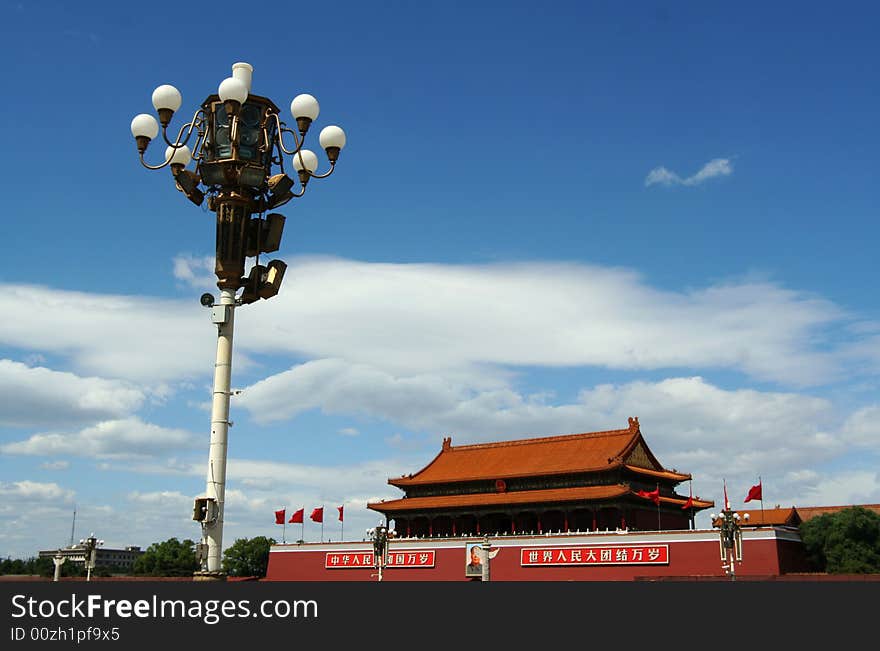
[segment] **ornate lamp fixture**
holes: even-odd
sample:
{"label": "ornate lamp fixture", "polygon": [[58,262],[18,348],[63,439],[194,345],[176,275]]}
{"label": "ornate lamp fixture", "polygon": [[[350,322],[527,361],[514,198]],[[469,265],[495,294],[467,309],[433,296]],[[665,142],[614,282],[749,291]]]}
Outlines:
{"label": "ornate lamp fixture", "polygon": [[[271,211],[296,197],[302,197],[311,178],[325,178],[331,175],[347,139],[343,130],[335,125],[322,128],[318,140],[328,159],[329,169],[318,174],[318,157],[304,146],[306,134],[319,114],[318,100],[306,93],[296,96],[289,107],[297,126],[289,129],[272,100],[251,93],[252,66],[241,61],[232,65],[232,76],[221,81],[217,93],[208,96],[189,122],[183,125],[172,140],[168,134],[169,124],[182,103],[181,93],[171,85],[160,85],[151,96],[159,121],[150,114],[137,114],[130,124],[141,163],[148,169],[170,168],[177,189],[198,206],[207,200],[207,207],[216,214],[216,247],[215,270],[220,296],[216,303],[210,294],[202,295],[201,304],[212,309],[212,321],[219,327],[212,407],[212,426],[206,495],[195,500],[193,519],[202,524],[203,560],[197,578],[223,578],[221,560],[229,407],[234,307],[277,295],[287,266],[281,259],[260,264],[259,255],[279,250],[285,216]],[[160,129],[165,146],[164,160],[154,166],[145,160],[145,152],[152,141],[158,137]],[[245,277],[245,261],[252,256],[256,258],[249,274]],[[285,170],[285,155],[296,174],[290,176]]]}
{"label": "ornate lamp fixture", "polygon": [[[232,76],[221,82],[217,93],[207,97],[190,121],[182,126],[173,141],[168,136],[168,128],[174,114],[182,104],[181,93],[171,85],[161,85],[153,91],[152,100],[158,114],[158,122],[151,114],[139,114],[132,120],[131,128],[142,164],[149,169],[170,168],[177,188],[196,205],[201,205],[207,197],[208,208],[217,214],[217,251],[215,270],[221,290],[251,287],[243,303],[276,294],[283,272],[283,262],[273,260],[276,273],[270,274],[264,269],[244,277],[245,258],[278,250],[285,217],[276,213],[263,218],[263,214],[303,195],[311,178],[327,178],[333,171],[346,139],[344,131],[336,125],[324,127],[319,135],[319,143],[326,153],[330,169],[318,174],[318,156],[304,147],[306,133],[321,111],[317,100],[309,94],[297,95],[289,105],[297,127],[291,130],[281,118],[279,108],[268,98],[250,93],[253,67],[240,61],[232,66]],[[159,134],[161,124],[161,137],[166,145],[163,162],[150,165],[144,157],[149,145]],[[289,156],[298,184],[285,172],[285,155]],[[194,170],[186,169],[194,161]]]}
{"label": "ornate lamp fixture", "polygon": [[374,566],[377,571],[377,581],[383,581],[383,570],[387,564],[388,549],[390,539],[396,538],[396,531],[388,529],[386,525],[380,522],[377,526],[366,530],[367,535],[370,537],[374,551]]}
{"label": "ornate lamp fixture", "polygon": [[742,562],[743,557],[741,520],[748,522],[749,514],[745,513],[742,517],[728,506],[718,514],[710,514],[712,526],[719,529],[720,556],[722,561],[722,567],[729,576],[731,580],[735,580],[735,563]]}
{"label": "ornate lamp fixture", "polygon": [[88,538],[79,540],[80,545],[84,548],[85,564],[87,575],[86,581],[90,581],[91,573],[96,566],[96,562],[97,548],[104,545],[104,540],[100,540],[95,537],[94,533],[91,533]]}

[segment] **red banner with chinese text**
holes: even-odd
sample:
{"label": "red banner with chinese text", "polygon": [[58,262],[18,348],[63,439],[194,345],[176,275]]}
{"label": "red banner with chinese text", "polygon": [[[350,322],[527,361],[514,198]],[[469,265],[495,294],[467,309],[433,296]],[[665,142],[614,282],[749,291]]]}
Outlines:
{"label": "red banner with chinese text", "polygon": [[[392,552],[388,554],[386,568],[402,568],[435,567],[435,550],[413,550],[404,552]],[[325,556],[325,569],[331,569],[344,568],[348,569],[357,568],[373,568],[373,552],[328,552]]]}
{"label": "red banner with chinese text", "polygon": [[645,564],[669,564],[669,552],[668,545],[634,545],[616,546],[552,547],[530,548],[521,548],[521,566],[526,567],[562,565],[622,565]]}

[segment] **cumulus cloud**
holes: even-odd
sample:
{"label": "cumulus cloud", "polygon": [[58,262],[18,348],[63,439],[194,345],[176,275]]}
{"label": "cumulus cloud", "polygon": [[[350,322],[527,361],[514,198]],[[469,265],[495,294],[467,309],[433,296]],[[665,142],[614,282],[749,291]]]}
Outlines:
{"label": "cumulus cloud", "polygon": [[645,180],[645,187],[657,184],[668,186],[673,185],[695,186],[715,177],[731,175],[733,171],[733,166],[729,159],[723,158],[717,158],[708,162],[694,175],[684,178],[662,166],[656,167],[650,171]]}
{"label": "cumulus cloud", "polygon": [[[864,445],[869,454],[877,450],[873,429],[863,428],[873,413],[863,409],[849,416],[841,415],[830,400],[796,393],[721,388],[698,376],[600,385],[581,391],[576,401],[551,405],[544,395],[534,398],[510,388],[482,389],[462,383],[442,382],[427,376],[397,376],[361,365],[350,365],[337,360],[323,360],[304,364],[244,389],[240,405],[258,418],[283,420],[305,409],[319,408],[327,412],[366,415],[409,430],[435,433],[438,440],[428,439],[428,445],[408,435],[407,458],[377,464],[374,472],[365,475],[364,490],[387,477],[419,470],[439,449],[440,435],[451,435],[455,444],[624,428],[629,416],[639,416],[648,443],[664,466],[693,474],[709,500],[725,479],[732,490],[747,489],[760,474],[774,482],[778,497],[811,494],[821,504],[821,475],[796,475],[806,468],[823,467],[851,451],[855,442]],[[308,485],[309,479],[324,474],[318,468],[251,465],[247,476]],[[873,484],[860,474],[850,493],[880,497]],[[388,451],[397,454],[402,448],[393,441],[386,441]],[[353,474],[347,470],[343,475],[347,482]]]}
{"label": "cumulus cloud", "polygon": [[679,292],[656,290],[631,270],[576,264],[533,263],[466,266],[419,264],[377,264],[335,259],[299,259],[291,262],[286,290],[260,307],[259,315],[243,310],[235,317],[241,344],[256,352],[348,360],[395,373],[482,374],[490,367],[540,366],[555,367],[596,366],[628,370],[674,368],[731,368],[764,380],[807,384],[832,380],[839,370],[833,349],[821,349],[822,335],[847,317],[831,302],[765,281],[728,282]]}
{"label": "cumulus cloud", "polygon": [[[254,368],[247,356],[256,352],[316,359],[339,358],[396,373],[442,372],[446,376],[478,374],[490,381],[501,380],[505,367],[528,366],[565,367],[594,366],[628,370],[672,368],[729,368],[762,380],[801,384],[834,381],[843,352],[827,344],[826,334],[846,321],[847,315],[829,301],[771,283],[745,280],[680,291],[656,290],[632,270],[577,264],[532,263],[488,265],[380,264],[328,258],[291,259],[282,293],[255,309],[236,312],[236,369]],[[74,367],[106,377],[158,383],[207,375],[214,358],[214,340],[202,309],[191,303],[93,295],[14,285],[0,285],[0,308],[14,317],[0,322],[0,344],[44,350],[69,357]],[[66,328],[55,328],[53,314],[65,307]],[[133,324],[138,324],[138,345],[132,346],[131,334]],[[880,350],[880,340],[868,344]]]}
{"label": "cumulus cloud", "polygon": [[[144,382],[159,382],[203,375],[214,359],[214,344],[204,311],[194,300],[184,302],[146,297],[96,294],[59,290],[41,286],[0,283],[0,310],[6,317],[0,321],[0,344],[26,350],[55,353],[71,359],[74,367],[85,374]],[[63,327],[59,327],[59,318],[63,318]]]}
{"label": "cumulus cloud", "polygon": [[195,448],[195,438],[191,433],[178,429],[165,428],[145,422],[135,417],[104,421],[76,432],[60,432],[38,433],[24,440],[0,445],[0,452],[12,455],[56,456],[64,455],[98,458],[133,458],[154,456],[177,450]]}
{"label": "cumulus cloud", "polygon": [[880,454],[880,406],[870,405],[859,409],[850,416],[844,424],[842,432],[845,439],[850,445],[872,448]]}
{"label": "cumulus cloud", "polygon": [[204,288],[216,288],[215,263],[214,257],[208,256],[178,255],[173,261],[173,274],[175,278],[182,281],[189,286]]}
{"label": "cumulus cloud", "polygon": [[670,456],[670,463],[686,467],[698,460],[702,467],[720,471],[722,465],[733,472],[752,470],[756,458],[763,456],[793,465],[825,459],[841,450],[846,443],[849,426],[839,424],[831,401],[793,393],[722,389],[699,377],[672,378],[657,382],[634,382],[618,385],[602,385],[581,391],[576,402],[565,404],[548,404],[542,395],[536,400],[509,387],[484,390],[462,383],[455,383],[428,376],[395,376],[371,367],[347,364],[339,360],[322,360],[304,364],[245,388],[239,403],[256,419],[266,422],[288,419],[305,410],[317,407],[327,412],[366,415],[414,430],[455,433],[456,443],[623,428],[630,416],[642,414],[646,432],[656,432]]}
{"label": "cumulus cloud", "polygon": [[26,427],[90,422],[116,416],[123,416],[139,408],[145,399],[143,390],[125,382],[94,377],[80,377],[71,373],[54,371],[43,367],[32,368],[21,363],[8,360],[0,360],[0,395],[5,396],[0,405],[0,425]]}
{"label": "cumulus cloud", "polygon": [[60,501],[69,502],[74,498],[74,491],[63,488],[55,483],[44,483],[24,480],[10,483],[0,482],[0,501],[13,501],[19,503],[37,503],[44,502],[55,503]]}

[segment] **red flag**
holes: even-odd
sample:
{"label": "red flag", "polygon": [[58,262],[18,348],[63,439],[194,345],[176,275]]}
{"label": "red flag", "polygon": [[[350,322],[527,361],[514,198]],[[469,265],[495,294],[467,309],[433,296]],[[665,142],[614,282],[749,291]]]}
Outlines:
{"label": "red flag", "polygon": [[682,507],[682,509],[686,509],[691,508],[693,507],[692,486],[689,486],[689,497],[685,504]]}
{"label": "red flag", "polygon": [[323,522],[323,507],[316,507],[312,512],[309,518],[315,522]]}
{"label": "red flag", "polygon": [[659,492],[659,487],[653,491],[649,491],[639,490],[637,494],[642,497],[652,500],[658,506],[660,501]]}
{"label": "red flag", "polygon": [[303,523],[304,513],[304,508],[301,508],[293,514],[288,522],[291,523]]}
{"label": "red flag", "polygon": [[755,485],[750,488],[747,496],[743,502],[748,502],[752,500],[758,500],[762,501],[762,488],[760,480],[759,484]]}
{"label": "red flag", "polygon": [[339,506],[337,507],[338,513],[338,519],[341,523],[344,519],[343,512],[344,508],[344,504],[343,506]]}
{"label": "red flag", "polygon": [[724,510],[730,511],[730,503],[727,495],[726,486],[726,480],[724,483]]}
{"label": "red flag", "polygon": [[285,519],[285,515],[286,509],[283,509],[275,511],[275,524],[284,524]]}

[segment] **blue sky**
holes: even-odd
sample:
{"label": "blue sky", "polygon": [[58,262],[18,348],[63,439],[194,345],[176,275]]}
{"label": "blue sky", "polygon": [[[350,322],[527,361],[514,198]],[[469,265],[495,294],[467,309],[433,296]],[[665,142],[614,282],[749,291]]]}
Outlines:
{"label": "blue sky", "polygon": [[[4,198],[0,286],[0,490],[0,555],[22,557],[68,542],[75,508],[78,538],[92,530],[112,547],[199,536],[190,516],[192,498],[204,491],[216,330],[197,297],[213,290],[214,217],[176,192],[168,172],[142,169],[128,127],[134,114],[153,111],[149,96],[158,84],[174,84],[184,99],[172,126],[183,124],[240,60],[254,65],[252,90],[286,108],[297,93],[312,93],[322,105],[316,127],[341,124],[349,138],[334,174],[279,210],[288,217],[279,253],[289,266],[280,295],[237,312],[230,437],[225,538],[282,535],[271,512],[346,504],[345,537],[357,537],[379,519],[364,503],[401,494],[385,480],[423,467],[451,435],[453,444],[620,428],[637,415],[649,445],[665,466],[693,474],[693,492],[719,503],[724,479],[735,507],[761,476],[766,506],[878,503],[880,323],[874,243],[878,238],[877,9],[870,3],[718,3],[345,2],[248,13],[223,0],[205,9],[163,11],[121,3],[3,2],[1,27],[6,59]],[[338,538],[340,523],[328,519],[323,538]],[[305,540],[319,540],[320,526],[307,522]]]}

